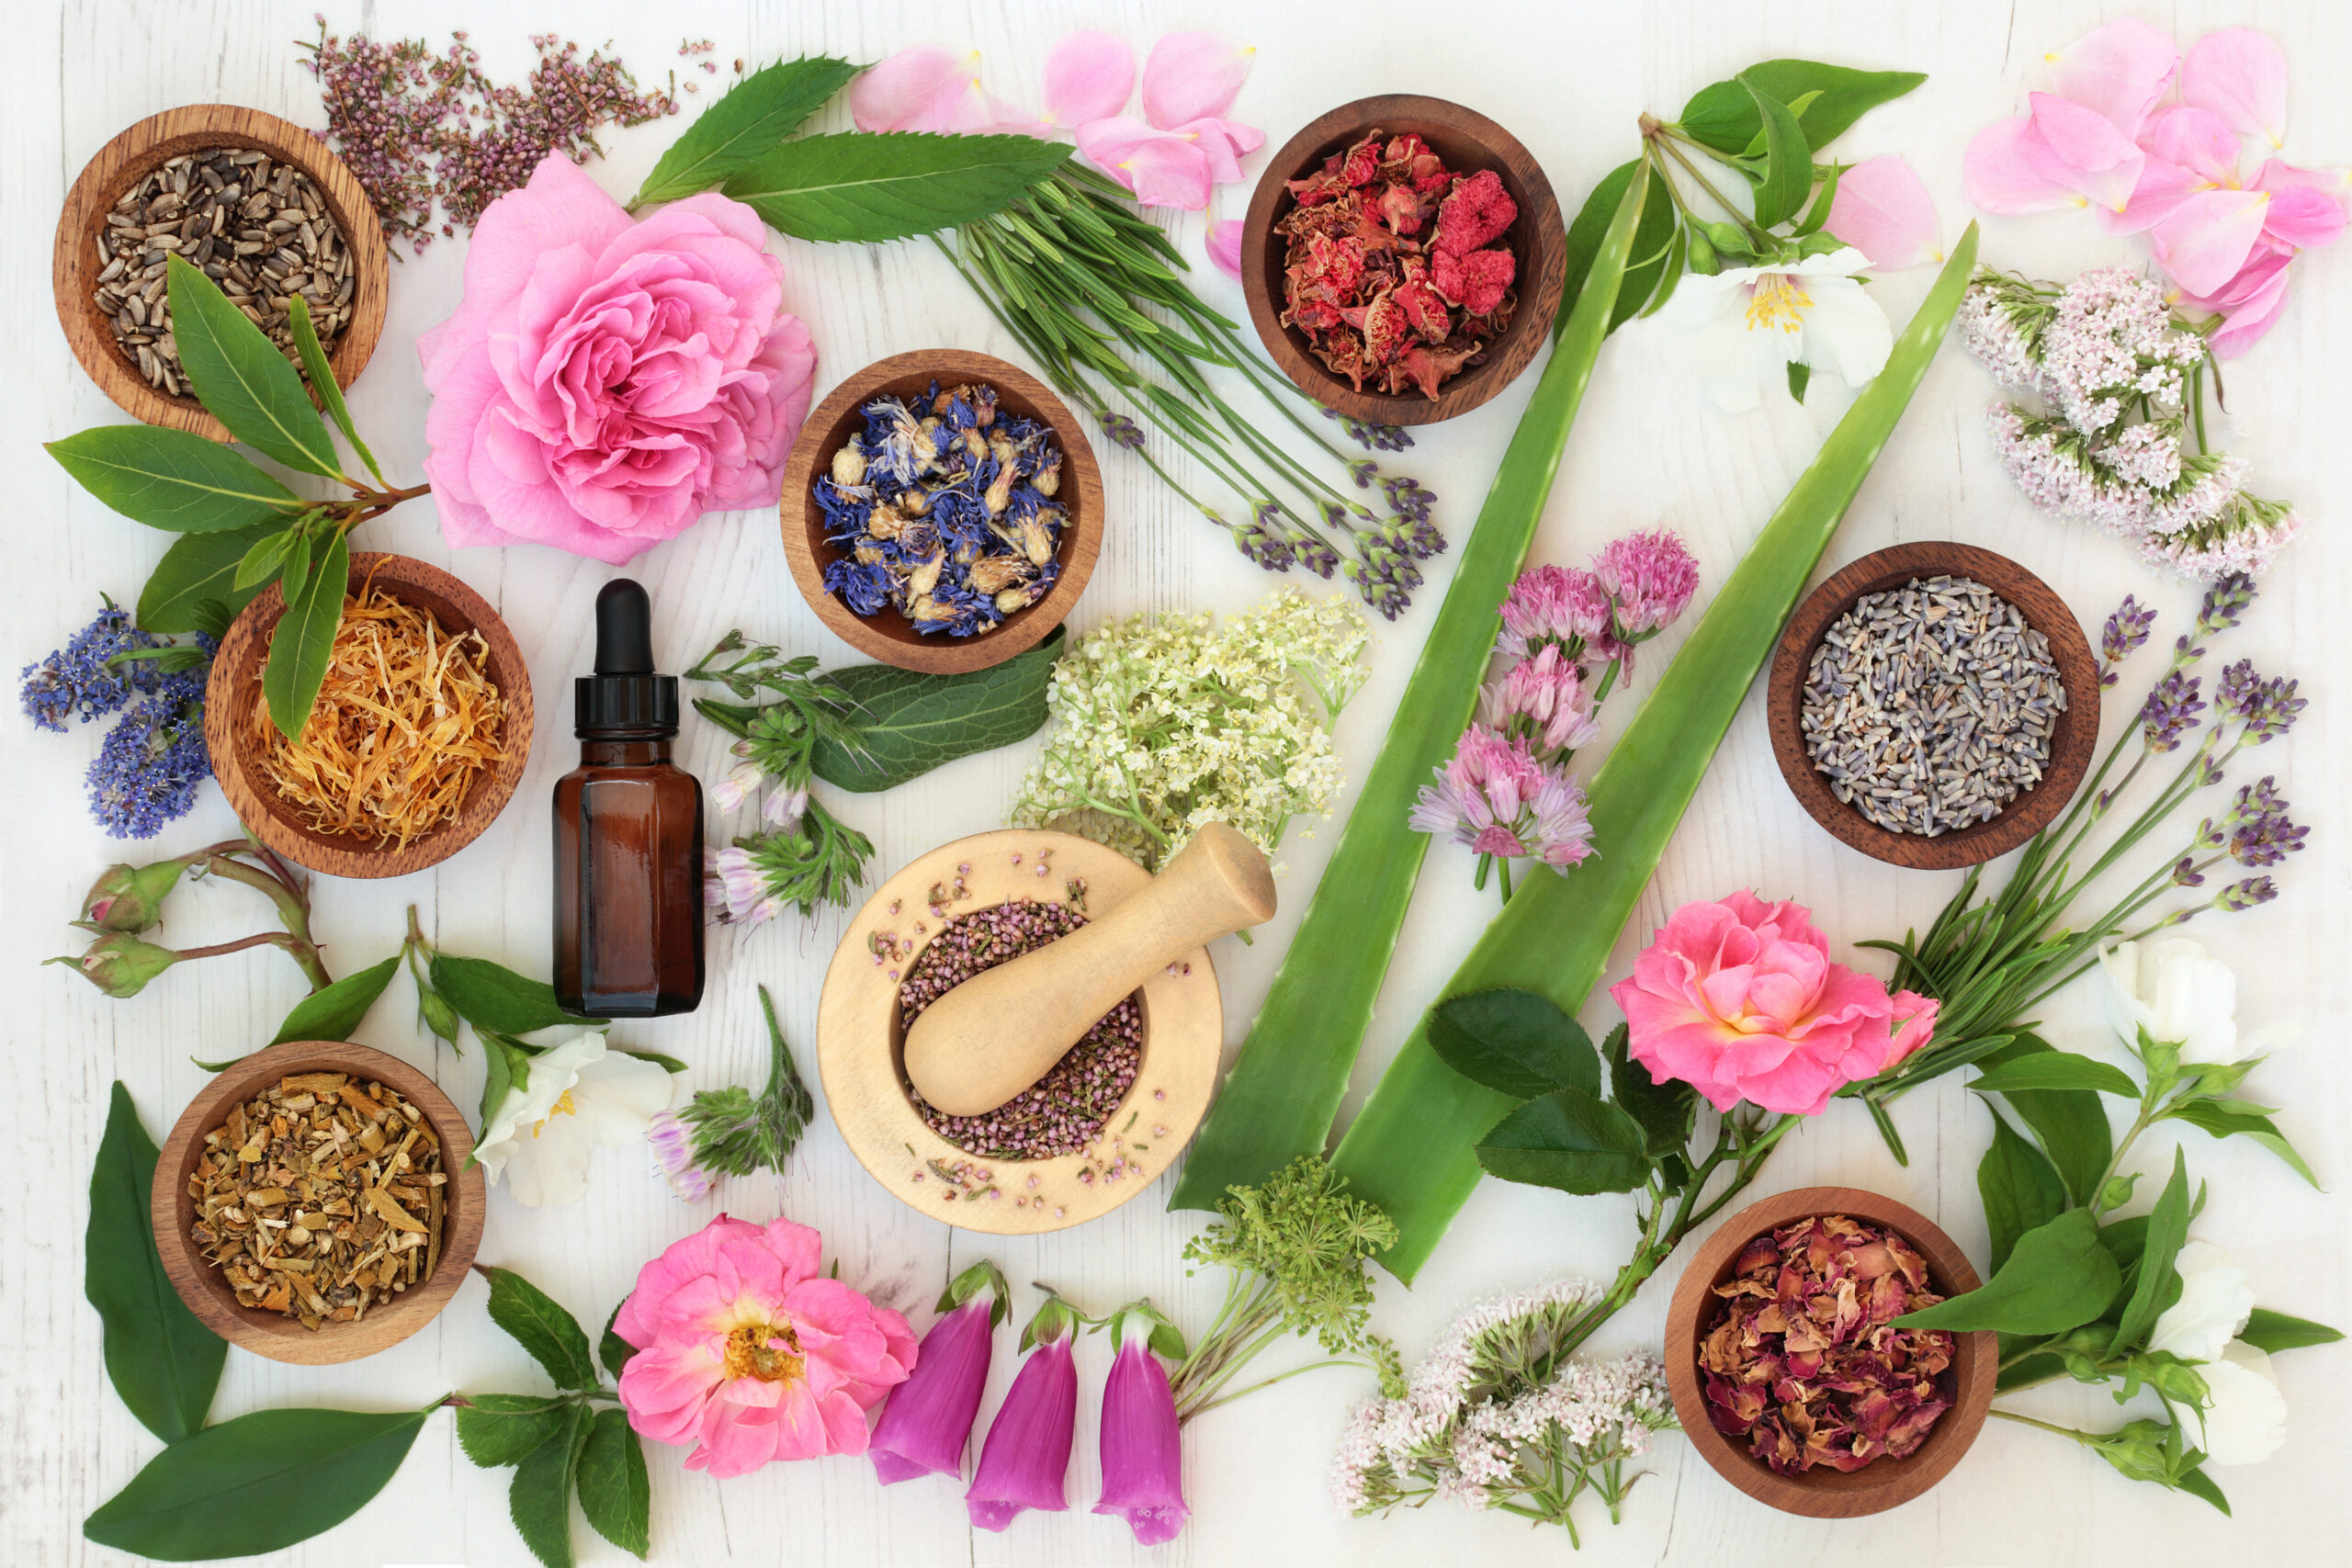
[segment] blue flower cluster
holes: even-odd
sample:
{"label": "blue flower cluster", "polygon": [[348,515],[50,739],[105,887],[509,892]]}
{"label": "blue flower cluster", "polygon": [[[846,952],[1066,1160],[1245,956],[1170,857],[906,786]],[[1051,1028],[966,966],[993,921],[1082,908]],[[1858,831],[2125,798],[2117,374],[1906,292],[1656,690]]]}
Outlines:
{"label": "blue flower cluster", "polygon": [[826,570],[823,585],[862,617],[893,607],[921,633],[967,637],[991,629],[1005,616],[1042,598],[1059,576],[1057,553],[1068,512],[1055,501],[1061,480],[1062,453],[1048,426],[1000,410],[996,389],[981,384],[943,389],[935,380],[922,398],[876,397],[860,410],[866,427],[831,456],[829,470],[813,487],[830,544],[842,553]]}
{"label": "blue flower cluster", "polygon": [[66,646],[23,671],[22,707],[40,728],[62,732],[72,716],[86,722],[120,711],[123,716],[107,734],[85,776],[92,816],[114,838],[147,839],[193,806],[198,787],[212,773],[202,729],[203,701],[215,639],[199,632],[195,641],[206,662],[171,672],[154,660],[140,660],[109,670],[106,661],[125,651],[160,649],[165,641],[136,627],[126,612],[109,603]]}
{"label": "blue flower cluster", "polygon": [[158,648],[162,640],[134,626],[129,613],[108,601],[94,619],[43,660],[25,667],[20,675],[22,709],[39,728],[62,733],[74,716],[85,723],[119,711],[137,692],[154,693],[163,677],[151,661],[131,661],[118,669],[108,669],[107,660],[125,651]]}

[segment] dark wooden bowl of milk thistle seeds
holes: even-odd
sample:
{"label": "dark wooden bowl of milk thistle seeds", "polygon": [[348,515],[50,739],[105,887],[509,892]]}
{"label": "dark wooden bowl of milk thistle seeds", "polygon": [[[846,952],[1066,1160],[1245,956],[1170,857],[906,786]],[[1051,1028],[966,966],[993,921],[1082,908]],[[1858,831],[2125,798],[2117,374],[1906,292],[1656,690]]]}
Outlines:
{"label": "dark wooden bowl of milk thistle seeds", "polygon": [[1843,842],[1881,861],[1918,870],[1977,865],[2018,847],[2053,820],[2082,784],[2098,739],[2099,691],[2096,660],[2078,622],[2055,592],[2014,561],[1984,550],[1946,541],[1895,546],[1853,561],[1802,603],[1779,643],[1768,691],[1769,723],[1781,772],[1806,812]]}
{"label": "dark wooden bowl of milk thistle seeds", "polygon": [[197,264],[293,359],[288,316],[295,293],[304,298],[338,385],[348,386],[367,365],[380,337],[387,301],[390,262],[379,222],[364,190],[342,161],[315,134],[263,111],[226,105],[194,105],[155,115],[123,130],[91,158],[67,196],[55,238],[53,282],[61,325],[82,367],[113,400],[138,420],[227,441],[230,433],[202,407],[186,384],[168,327],[164,280],[170,254]]}

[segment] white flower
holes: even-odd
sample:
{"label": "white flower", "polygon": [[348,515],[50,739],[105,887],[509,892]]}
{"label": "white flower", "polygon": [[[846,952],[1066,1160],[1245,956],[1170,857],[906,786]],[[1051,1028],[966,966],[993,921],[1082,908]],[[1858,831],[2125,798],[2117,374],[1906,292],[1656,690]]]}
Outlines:
{"label": "white flower", "polygon": [[585,1194],[589,1164],[596,1146],[622,1147],[643,1139],[655,1113],[667,1108],[672,1091],[666,1069],[639,1058],[609,1051],[602,1031],[583,1031],[530,1058],[526,1085],[508,1091],[486,1124],[475,1156],[493,1184],[503,1175],[515,1201],[531,1207],[570,1204]]}
{"label": "white flower", "polygon": [[2278,1381],[2265,1352],[2239,1340],[2228,1344],[2222,1358],[2199,1369],[2207,1384],[2210,1403],[2205,1412],[2182,1411],[2188,1441],[2206,1454],[2206,1464],[2233,1466],[2258,1463],[2274,1454],[2285,1442],[2286,1408]]}
{"label": "white flower", "polygon": [[2192,1238],[2182,1247],[2174,1263],[2183,1280],[2179,1299],[2157,1317],[2147,1347],[2151,1351],[2169,1353],[2188,1362],[2219,1362],[2226,1347],[2245,1326],[2256,1303],[2246,1271],[2233,1264],[2225,1251],[2211,1244]]}
{"label": "white flower", "polygon": [[1758,407],[1765,386],[1784,382],[1786,363],[1798,362],[1857,387],[1877,376],[1892,350],[1893,332],[1884,312],[1850,275],[1870,265],[1862,251],[1850,247],[1770,268],[1726,268],[1717,275],[1687,274],[1657,319],[1694,336],[1713,400],[1727,412],[1741,412]]}
{"label": "white flower", "polygon": [[2126,1044],[2135,1044],[2142,1028],[2154,1041],[2177,1044],[2182,1064],[2234,1064],[2290,1040],[2296,1032],[2292,1026],[2275,1027],[2241,1035],[2234,1019],[2236,984],[2233,973],[2194,938],[2176,935],[2147,942],[2121,942],[2101,953],[2100,960],[2108,985],[2108,1015],[2115,1032]]}

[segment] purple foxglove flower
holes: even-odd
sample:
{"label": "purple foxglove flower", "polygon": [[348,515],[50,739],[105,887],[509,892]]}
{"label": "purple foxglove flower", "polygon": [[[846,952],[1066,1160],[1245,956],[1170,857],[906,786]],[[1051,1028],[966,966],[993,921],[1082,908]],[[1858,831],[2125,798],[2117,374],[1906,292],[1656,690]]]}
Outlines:
{"label": "purple foxglove flower", "polygon": [[967,1499],[968,1517],[975,1527],[1001,1532],[1023,1510],[1062,1511],[1068,1508],[1065,1483],[1074,1436],[1077,1392],[1071,1330],[1067,1325],[1028,1355],[990,1425]]}
{"label": "purple foxglove flower", "polygon": [[1140,1545],[1156,1545],[1173,1539],[1182,1530],[1190,1512],[1182,1495],[1180,1427],[1166,1371],[1150,1352],[1146,1335],[1136,1335],[1118,1349],[1105,1384],[1100,1434],[1102,1494],[1093,1512],[1124,1517]]}
{"label": "purple foxglove flower", "polygon": [[[1005,1315],[1008,1289],[993,1263],[982,1262],[951,1280],[938,1303],[943,1314],[922,1339],[913,1371],[889,1395],[868,1447],[879,1481],[884,1486],[932,1472],[960,1476],[965,1449],[987,1381],[995,1324]],[[992,1287],[987,1298],[980,1295],[982,1286]]]}

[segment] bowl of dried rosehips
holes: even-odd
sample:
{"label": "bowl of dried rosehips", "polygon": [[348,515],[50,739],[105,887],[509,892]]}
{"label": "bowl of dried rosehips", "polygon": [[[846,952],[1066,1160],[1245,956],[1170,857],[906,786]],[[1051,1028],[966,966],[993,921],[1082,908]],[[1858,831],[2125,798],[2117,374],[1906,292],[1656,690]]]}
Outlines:
{"label": "bowl of dried rosehips", "polygon": [[1527,148],[1495,121],[1446,99],[1388,94],[1345,104],[1306,125],[1267,163],[1244,219],[1240,271],[1252,320],[1270,354],[1302,390],[1346,417],[1381,425],[1432,423],[1472,410],[1496,396],[1531,364],[1559,306],[1565,274],[1565,228],[1551,186]]}
{"label": "bowl of dried rosehips", "polygon": [[1958,1246],[1924,1216],[1898,1201],[1857,1189],[1819,1186],[1766,1198],[1726,1221],[1698,1250],[1678,1284],[1668,1312],[1665,1359],[1676,1414],[1691,1444],[1714,1470],[1744,1493],[1784,1512],[1824,1519],[1859,1517],[1888,1509],[1925,1493],[1954,1467],[1980,1433],[1996,1391],[1998,1355],[1995,1334],[1902,1324],[1903,1318],[1978,1288],[1981,1280]]}

